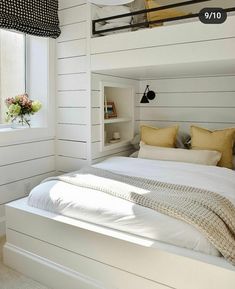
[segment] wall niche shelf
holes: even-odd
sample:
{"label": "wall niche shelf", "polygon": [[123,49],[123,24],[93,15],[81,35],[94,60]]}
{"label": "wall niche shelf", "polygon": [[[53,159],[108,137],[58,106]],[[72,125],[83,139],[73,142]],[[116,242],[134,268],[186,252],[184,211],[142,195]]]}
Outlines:
{"label": "wall niche shelf", "polygon": [[[134,134],[134,96],[135,94],[134,87],[129,85],[118,83],[105,82],[101,82],[101,95],[100,99],[101,115],[101,151],[116,149],[129,144]],[[114,102],[116,110],[117,117],[105,118],[105,111],[107,112],[106,104],[110,102]],[[120,135],[120,139],[116,141],[113,141],[113,137],[114,133],[118,133]]]}

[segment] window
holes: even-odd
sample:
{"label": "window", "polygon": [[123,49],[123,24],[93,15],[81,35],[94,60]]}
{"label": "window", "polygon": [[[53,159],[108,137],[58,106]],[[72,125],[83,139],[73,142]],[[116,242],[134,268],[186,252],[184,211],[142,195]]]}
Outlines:
{"label": "window", "polygon": [[5,99],[8,97],[12,97],[21,94],[25,93],[26,81],[26,54],[25,35],[21,33],[0,29],[0,124],[5,124],[5,111],[6,113]]}

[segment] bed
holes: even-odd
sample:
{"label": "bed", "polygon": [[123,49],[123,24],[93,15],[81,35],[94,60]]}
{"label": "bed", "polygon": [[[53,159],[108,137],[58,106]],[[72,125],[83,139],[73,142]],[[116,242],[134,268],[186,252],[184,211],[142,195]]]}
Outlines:
{"label": "bed", "polygon": [[[149,289],[156,288],[198,289],[203,288],[233,288],[235,280],[235,267],[224,259],[216,248],[197,230],[189,224],[146,208],[92,189],[79,187],[51,178],[34,189],[28,198],[11,203],[6,207],[7,231],[7,242],[4,248],[5,263],[18,270],[53,288],[102,288],[106,289],[119,288],[131,289],[145,288]],[[214,191],[225,197],[235,205],[235,171],[223,168],[194,164],[119,157],[114,157],[95,165],[93,167],[119,174],[150,179],[182,185],[191,186]]]}

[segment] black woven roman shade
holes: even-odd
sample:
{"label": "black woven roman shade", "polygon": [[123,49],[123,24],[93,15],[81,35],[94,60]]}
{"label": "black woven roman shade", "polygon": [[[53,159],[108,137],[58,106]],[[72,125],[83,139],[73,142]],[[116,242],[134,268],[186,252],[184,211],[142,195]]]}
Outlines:
{"label": "black woven roman shade", "polygon": [[57,38],[60,34],[59,22],[58,15],[58,0],[0,0],[0,28],[5,28],[17,30],[29,34],[39,36]]}

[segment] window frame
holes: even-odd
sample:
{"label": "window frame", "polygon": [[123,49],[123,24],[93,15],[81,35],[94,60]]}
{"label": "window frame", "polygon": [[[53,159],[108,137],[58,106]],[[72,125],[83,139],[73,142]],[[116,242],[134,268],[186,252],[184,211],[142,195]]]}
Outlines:
{"label": "window frame", "polygon": [[[26,93],[27,89],[27,77],[28,73],[27,69],[28,71],[27,62],[27,35],[25,33],[12,30],[8,30],[11,32],[12,32],[23,35],[24,37],[24,65],[25,63],[24,70],[24,93]],[[0,132],[1,130],[2,129],[11,128],[11,124],[9,123],[1,123],[0,121]],[[1,28],[3,30],[7,30],[2,28]]]}
{"label": "window frame", "polygon": [[[12,128],[10,124],[0,124],[0,145],[15,144],[30,141],[34,141],[55,138],[55,90],[56,92],[55,83],[55,40],[48,38],[46,40],[47,45],[46,50],[47,64],[47,83],[45,84],[47,92],[46,99],[46,120],[43,121],[45,125],[35,127],[33,126],[30,128],[25,127],[23,128]],[[29,47],[32,40],[32,37],[26,34],[25,37],[25,51],[26,55],[25,60],[26,64],[25,69],[25,91],[28,92],[31,85],[30,73],[29,66],[29,52],[30,54]],[[37,38],[40,42],[40,39],[46,39],[39,37]]]}

